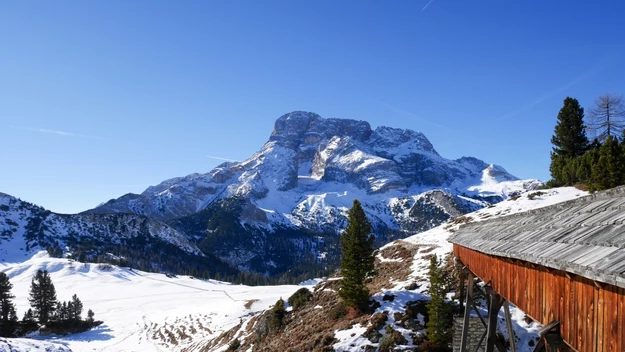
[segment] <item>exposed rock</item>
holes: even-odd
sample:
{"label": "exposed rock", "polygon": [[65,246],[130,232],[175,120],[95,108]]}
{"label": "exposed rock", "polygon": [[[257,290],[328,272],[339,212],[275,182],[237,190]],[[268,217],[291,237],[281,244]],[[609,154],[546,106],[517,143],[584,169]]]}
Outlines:
{"label": "exposed rock", "polygon": [[383,301],[388,301],[393,302],[395,298],[395,296],[390,294],[384,294],[383,299]]}
{"label": "exposed rock", "polygon": [[391,335],[393,339],[394,342],[398,345],[404,345],[408,343],[407,339],[401,334],[401,332],[394,330]]}

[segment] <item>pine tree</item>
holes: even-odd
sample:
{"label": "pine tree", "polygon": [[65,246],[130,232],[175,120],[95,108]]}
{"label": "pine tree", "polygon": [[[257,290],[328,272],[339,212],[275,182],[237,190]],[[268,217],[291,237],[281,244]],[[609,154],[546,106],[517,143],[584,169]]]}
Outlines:
{"label": "pine tree", "polygon": [[271,328],[274,329],[278,329],[282,326],[283,320],[284,317],[286,313],[284,301],[280,298],[271,310],[271,314],[269,317],[269,323]]}
{"label": "pine tree", "polygon": [[625,162],[622,148],[614,136],[608,136],[606,140],[600,148],[598,162],[592,166],[592,175],[594,183],[594,190],[600,190],[612,188],[622,184],[625,182]]}
{"label": "pine tree", "polygon": [[72,303],[72,310],[70,318],[70,320],[79,321],[83,318],[81,316],[83,309],[83,305],[79,298],[78,298],[76,294],[74,294],[72,298],[71,305]]}
{"label": "pine tree", "polygon": [[62,305],[61,310],[61,314],[62,320],[68,320],[70,315],[69,310],[70,312],[71,307],[69,307],[68,302],[63,302]]}
{"label": "pine tree", "polygon": [[364,283],[367,276],[373,273],[374,267],[373,244],[375,239],[371,234],[371,227],[369,222],[359,201],[354,199],[353,205],[349,212],[348,225],[340,240],[342,254],[341,261],[341,272],[343,277],[339,291],[339,295],[347,305],[361,309],[366,309],[369,302],[369,292]]}
{"label": "pine tree", "polygon": [[430,283],[430,287],[429,291],[431,298],[427,305],[429,320],[426,329],[428,340],[438,343],[447,344],[451,342],[452,336],[452,331],[450,321],[452,317],[450,307],[445,301],[446,291],[445,289],[444,274],[436,255],[431,258],[429,269]]}
{"label": "pine tree", "polygon": [[94,318],[95,314],[94,313],[90,308],[87,313],[87,318],[88,316],[87,320],[89,323],[93,323],[94,322]]}
{"label": "pine tree", "polygon": [[28,310],[24,315],[20,325],[21,325],[21,334],[25,334],[29,332],[34,331],[38,328],[38,325],[35,319],[32,309],[28,309]]}
{"label": "pine tree", "polygon": [[63,311],[63,304],[57,300],[55,312],[52,320],[56,321],[60,321],[59,322],[64,320]]}
{"label": "pine tree", "polygon": [[16,323],[17,319],[15,311],[15,307],[12,300],[16,297],[10,292],[13,286],[10,282],[8,277],[5,272],[0,272],[0,336],[5,337],[11,337],[17,325]]}
{"label": "pine tree", "polygon": [[550,170],[553,179],[557,185],[566,184],[565,180],[564,168],[569,160],[582,156],[588,149],[589,142],[585,132],[584,120],[584,110],[576,99],[568,97],[564,100],[564,104],[557,116],[558,121],[553,135],[551,141],[554,146],[551,153],[551,161]]}
{"label": "pine tree", "polygon": [[56,309],[56,305],[57,301],[55,288],[47,271],[38,270],[36,274],[32,279],[30,292],[29,301],[40,324],[45,325],[53,316],[53,314]]}
{"label": "pine tree", "polygon": [[29,308],[25,314],[22,320],[24,322],[35,322],[35,317],[33,312],[32,309]]}

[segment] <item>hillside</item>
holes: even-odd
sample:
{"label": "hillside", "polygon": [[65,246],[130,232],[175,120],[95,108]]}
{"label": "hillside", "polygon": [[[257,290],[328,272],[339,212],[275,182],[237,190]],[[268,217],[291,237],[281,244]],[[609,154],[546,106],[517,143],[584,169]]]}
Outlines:
{"label": "hillside", "polygon": [[[373,313],[362,316],[351,316],[349,310],[341,312],[337,291],[341,278],[328,279],[315,287],[312,299],[302,307],[287,314],[282,328],[268,332],[265,326],[269,311],[245,321],[217,339],[209,342],[202,351],[224,351],[231,342],[238,338],[244,349],[250,348],[254,351],[374,351],[391,336],[400,350],[411,350],[424,341],[426,314],[424,302],[429,299],[428,292],[429,285],[427,273],[430,258],[434,253],[441,259],[451,254],[452,246],[445,239],[465,221],[479,221],[539,208],[582,196],[587,193],[570,187],[548,190],[542,194],[527,191],[517,198],[471,213],[425,232],[389,244],[381,248],[376,257],[376,271],[379,275],[367,285],[380,306]],[[511,311],[517,342],[518,351],[533,351],[540,326],[528,320],[523,312],[512,306]],[[500,329],[507,332],[502,311]],[[452,265],[447,268],[450,273],[454,270]],[[452,298],[454,294],[452,290],[448,296]]]}

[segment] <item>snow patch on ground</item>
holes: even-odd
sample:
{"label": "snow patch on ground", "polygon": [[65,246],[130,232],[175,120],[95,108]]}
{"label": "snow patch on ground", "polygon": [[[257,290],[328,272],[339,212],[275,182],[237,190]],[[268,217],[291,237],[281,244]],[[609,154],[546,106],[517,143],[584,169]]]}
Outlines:
{"label": "snow patch on ground", "polygon": [[[195,350],[202,346],[202,341],[213,338],[239,324],[240,319],[267,309],[281,297],[288,297],[302,286],[294,285],[249,287],[212,280],[201,280],[186,276],[168,277],[163,274],[145,272],[114,266],[107,267],[97,264],[74,262],[68,259],[52,258],[45,252],[40,252],[25,262],[0,265],[0,270],[8,275],[12,284],[18,316],[22,316],[29,307],[27,297],[33,275],[40,269],[49,271],[59,300],[69,300],[75,292],[83,302],[85,310],[92,309],[96,314],[95,318],[104,321],[104,324],[88,332],[63,337],[53,336],[34,336],[37,341],[26,339],[8,339],[4,342],[0,341],[0,352],[6,344],[16,345],[31,342],[35,347],[21,349],[25,351],[36,350],[37,346],[56,346],[49,351],[60,352],[71,351],[179,351],[184,349]],[[61,349],[57,346],[65,345],[68,349]],[[249,309],[244,306],[251,301]]]}

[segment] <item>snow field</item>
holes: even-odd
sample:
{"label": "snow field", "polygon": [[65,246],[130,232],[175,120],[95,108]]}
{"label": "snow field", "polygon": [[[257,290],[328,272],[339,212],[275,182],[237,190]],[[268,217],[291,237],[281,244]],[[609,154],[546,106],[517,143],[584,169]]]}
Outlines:
{"label": "snow field", "polygon": [[[174,351],[183,349],[196,350],[202,346],[202,342],[214,337],[238,324],[240,319],[268,308],[281,297],[285,299],[301,287],[295,285],[250,287],[209,280],[194,279],[188,276],[168,277],[162,274],[144,272],[113,266],[73,262],[67,259],[51,258],[44,251],[19,264],[0,264],[0,271],[6,272],[14,286],[12,292],[16,297],[15,301],[20,319],[29,307],[27,298],[32,278],[38,269],[48,270],[56,289],[58,301],[69,300],[75,292],[82,301],[86,310],[93,309],[96,320],[103,320],[104,324],[88,332],[63,337],[55,336],[32,336],[37,340],[44,340],[66,346],[75,352],[80,351]],[[0,339],[0,351],[7,346]],[[248,309],[244,306],[253,300]],[[13,343],[17,339],[8,339]]]}

